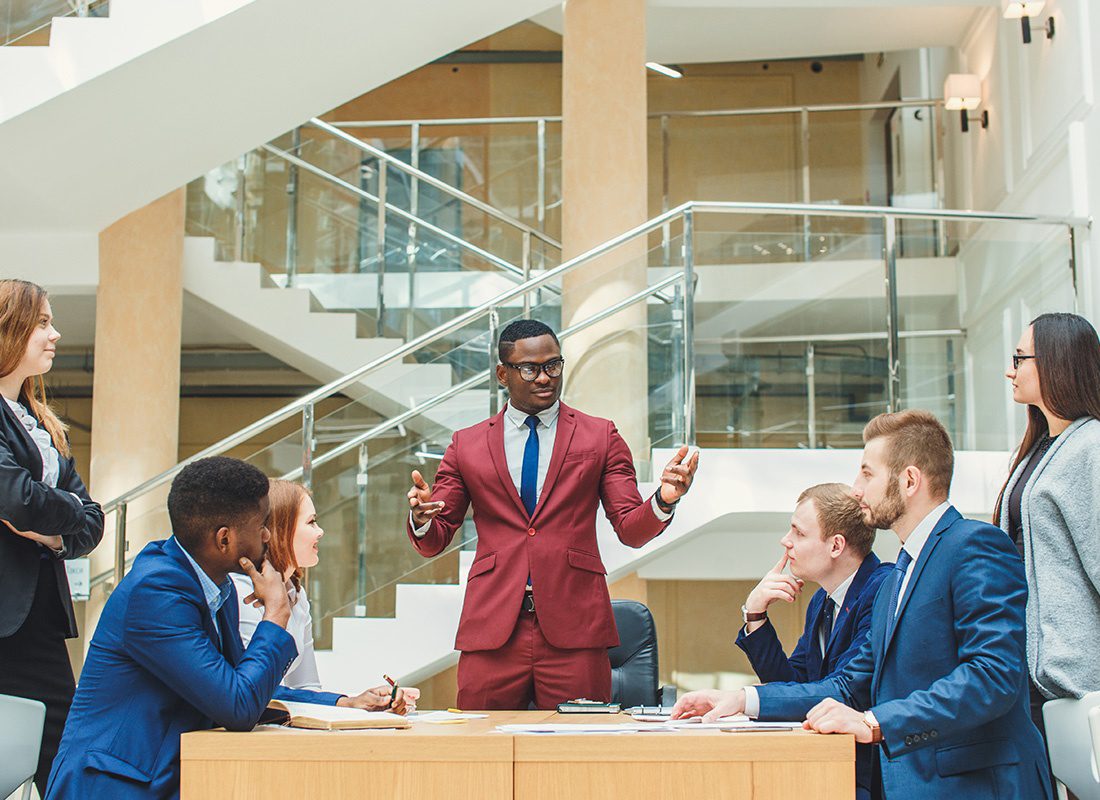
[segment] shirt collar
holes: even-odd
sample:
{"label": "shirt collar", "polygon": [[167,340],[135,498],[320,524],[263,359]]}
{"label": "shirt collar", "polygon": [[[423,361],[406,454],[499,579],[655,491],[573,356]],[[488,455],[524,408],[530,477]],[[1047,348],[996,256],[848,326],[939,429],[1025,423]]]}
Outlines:
{"label": "shirt collar", "polygon": [[948,501],[944,501],[930,512],[912,531],[904,544],[903,549],[911,556],[913,563],[917,561],[924,546],[938,522],[951,506]]}
{"label": "shirt collar", "polygon": [[844,602],[847,593],[853,582],[855,577],[858,572],[858,568],[835,589],[829,594],[829,598],[833,600],[839,610],[844,607]]}
{"label": "shirt collar", "polygon": [[219,587],[205,572],[176,538],[172,536],[172,540],[185,556],[196,574],[203,590],[205,599],[213,615],[217,613],[228,598],[232,590],[232,582],[229,578]]}
{"label": "shirt collar", "polygon": [[[560,407],[560,401],[556,401],[551,407],[537,414],[541,424],[547,428],[553,428],[559,415]],[[526,420],[529,415],[519,410],[509,401],[506,407],[505,416],[515,427],[522,428],[526,427]]]}

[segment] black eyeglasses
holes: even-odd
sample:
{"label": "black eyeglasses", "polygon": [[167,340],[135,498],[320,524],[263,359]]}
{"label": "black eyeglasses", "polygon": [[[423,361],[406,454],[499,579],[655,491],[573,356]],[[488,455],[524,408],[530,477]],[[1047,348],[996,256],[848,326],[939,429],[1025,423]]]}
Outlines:
{"label": "black eyeglasses", "polygon": [[1013,367],[1014,370],[1018,370],[1021,362],[1025,360],[1034,359],[1037,357],[1034,355],[1029,355],[1013,354],[1011,358]]}
{"label": "black eyeglasses", "polygon": [[516,364],[507,362],[503,362],[505,366],[514,369],[518,371],[523,381],[528,382],[534,382],[538,377],[540,372],[544,372],[549,378],[554,379],[560,377],[563,371],[565,360],[564,358],[558,358],[542,364],[530,363],[524,363]]}

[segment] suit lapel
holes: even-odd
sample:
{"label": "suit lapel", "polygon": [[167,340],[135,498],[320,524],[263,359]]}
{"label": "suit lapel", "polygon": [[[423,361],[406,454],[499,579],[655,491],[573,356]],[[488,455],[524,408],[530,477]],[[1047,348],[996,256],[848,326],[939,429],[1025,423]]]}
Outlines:
{"label": "suit lapel", "polygon": [[487,431],[487,445],[491,460],[506,493],[511,499],[524,520],[528,517],[527,513],[509,471],[504,446],[504,425],[508,424],[504,416],[504,410],[488,421],[490,422]]}
{"label": "suit lapel", "polygon": [[874,553],[870,553],[862,562],[853,579],[844,597],[844,606],[837,611],[832,630],[826,649],[826,661],[840,630],[848,621],[851,609],[855,606],[869,577],[877,568],[881,562]]}
{"label": "suit lapel", "polygon": [[952,525],[961,516],[953,507],[949,507],[940,518],[921,550],[920,554],[913,568],[898,607],[897,613],[891,625],[888,619],[887,638],[884,644],[883,655],[887,652],[901,621],[902,617],[918,583],[921,574],[931,558],[934,551],[940,540],[940,535]]}
{"label": "suit lapel", "polygon": [[28,453],[30,461],[28,468],[32,475],[43,476],[44,466],[38,446],[19,418],[5,399],[0,404],[4,406],[4,410],[10,423],[20,434]]}
{"label": "suit lapel", "polygon": [[[182,547],[174,538],[169,541],[175,546],[165,548],[177,563],[190,577],[202,611],[200,616],[204,630],[210,638],[215,648],[221,650],[218,645],[219,641],[218,633],[200,581],[187,557],[182,551]],[[231,595],[230,600],[235,600],[235,595]],[[226,608],[224,603],[219,613]]]}
{"label": "suit lapel", "polygon": [[532,521],[545,505],[562,467],[563,462],[567,454],[576,427],[575,414],[572,409],[560,403],[555,435],[554,447],[547,473],[532,517]]}

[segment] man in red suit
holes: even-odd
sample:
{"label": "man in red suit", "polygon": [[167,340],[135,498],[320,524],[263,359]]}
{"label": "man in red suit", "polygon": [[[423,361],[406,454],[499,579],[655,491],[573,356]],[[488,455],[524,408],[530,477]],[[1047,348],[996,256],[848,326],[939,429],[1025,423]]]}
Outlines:
{"label": "man in red suit", "polygon": [[630,451],[611,421],[589,416],[559,402],[564,364],[558,339],[548,326],[533,320],[517,320],[506,327],[499,338],[497,378],[508,390],[510,401],[500,414],[455,434],[437,471],[434,488],[428,486],[418,471],[413,471],[408,531],[415,549],[428,558],[446,549],[472,503],[478,539],[455,644],[461,652],[458,669],[458,706],[473,709],[526,709],[532,701],[543,710],[577,697],[610,701],[611,677],[607,649],[619,643],[596,537],[596,511],[600,502],[622,543],[639,548],[666,529],[677,502],[689,490],[699,459],[684,446],[662,472],[660,490],[645,501],[640,496]]}

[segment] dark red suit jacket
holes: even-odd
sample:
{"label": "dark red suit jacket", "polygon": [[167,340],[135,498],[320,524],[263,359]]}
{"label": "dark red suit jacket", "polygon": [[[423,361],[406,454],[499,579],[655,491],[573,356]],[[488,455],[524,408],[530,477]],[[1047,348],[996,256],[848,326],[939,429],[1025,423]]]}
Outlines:
{"label": "dark red suit jacket", "polygon": [[610,420],[591,417],[561,403],[551,461],[534,514],[529,518],[510,475],[504,449],[504,413],[455,433],[437,472],[432,497],[446,506],[422,539],[407,530],[417,551],[429,558],[446,549],[472,502],[478,538],[475,559],[471,567],[455,647],[462,651],[494,650],[505,644],[516,625],[527,579],[530,574],[540,628],[549,644],[562,648],[613,647],[619,642],[612,614],[603,564],[598,552],[596,532],[597,504],[601,502],[618,538],[629,547],[641,547],[668,526],[654,515],[650,500],[641,499],[629,449]]}

